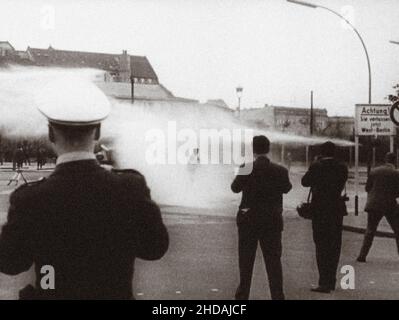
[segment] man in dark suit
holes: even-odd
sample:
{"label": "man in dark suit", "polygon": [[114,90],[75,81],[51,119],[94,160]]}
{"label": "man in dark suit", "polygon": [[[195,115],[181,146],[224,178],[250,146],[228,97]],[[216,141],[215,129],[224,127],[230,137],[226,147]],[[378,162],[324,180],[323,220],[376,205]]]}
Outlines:
{"label": "man in dark suit", "polygon": [[367,227],[362,247],[359,255],[357,261],[362,262],[366,262],[366,258],[370,249],[380,221],[385,216],[388,222],[395,233],[397,246],[399,253],[399,217],[396,198],[399,198],[399,173],[395,167],[396,157],[394,153],[387,153],[385,157],[385,164],[376,168],[371,171],[366,184],[366,191],[368,194],[365,210],[368,216]]}
{"label": "man in dark suit", "polygon": [[258,242],[260,243],[267,271],[272,299],[284,300],[282,264],[281,266],[283,220],[282,216],[283,208],[283,194],[288,193],[292,187],[289,178],[287,169],[270,161],[267,156],[270,148],[270,143],[266,136],[254,136],[253,141],[253,150],[255,161],[251,163],[252,169],[250,173],[244,172],[248,164],[242,166],[231,186],[232,191],[236,193],[242,192],[242,198],[237,217],[239,244],[239,257],[240,283],[235,296],[237,300],[245,300],[249,298],[252,275]]}
{"label": "man in dark suit", "polygon": [[346,165],[339,162],[334,158],[335,152],[335,145],[331,142],[327,142],[321,145],[321,154],[317,161],[312,164],[302,179],[302,185],[305,187],[310,187],[312,191],[312,198],[311,205],[313,212],[312,224],[313,232],[313,236],[316,248],[316,256],[319,273],[319,286],[311,291],[325,293],[329,293],[335,289],[336,281],[336,273],[339,261],[341,249],[343,217],[346,213],[344,200],[341,195],[346,183],[348,176],[348,171]]}
{"label": "man in dark suit", "polygon": [[[76,82],[64,86],[56,85],[53,89],[45,91],[46,97],[40,101],[39,110],[49,119],[49,137],[58,156],[55,171],[46,179],[21,186],[11,196],[7,223],[3,226],[0,238],[0,271],[10,275],[15,275],[25,271],[35,264],[36,282],[35,287],[29,286],[20,292],[20,297],[27,299],[129,299],[133,297],[132,288],[133,266],[136,257],[148,260],[160,259],[168,249],[168,233],[162,221],[159,207],[152,200],[144,176],[134,170],[121,170],[107,171],[97,163],[94,153],[95,140],[99,139],[100,123],[108,114],[109,110],[108,100],[96,87]],[[53,279],[54,287],[43,286],[42,282],[43,272],[50,266],[54,270]],[[58,96],[60,87],[64,87],[62,99]]]}

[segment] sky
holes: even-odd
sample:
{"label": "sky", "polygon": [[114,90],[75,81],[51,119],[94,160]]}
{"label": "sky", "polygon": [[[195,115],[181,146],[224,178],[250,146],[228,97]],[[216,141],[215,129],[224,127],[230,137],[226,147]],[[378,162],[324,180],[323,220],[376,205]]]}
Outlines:
{"label": "sky", "polygon": [[[57,49],[117,53],[127,50],[130,54],[147,56],[154,68],[161,83],[178,96],[202,100],[223,98],[231,107],[237,106],[236,87],[243,86],[242,108],[260,107],[266,104],[275,105],[306,107],[310,105],[310,90],[314,91],[314,107],[326,108],[330,115],[353,115],[355,103],[368,103],[368,73],[365,55],[359,39],[338,17],[323,9],[313,9],[288,3],[284,0],[203,0],[65,0],[51,1],[29,0],[0,0],[0,40],[8,40],[18,50],[25,50],[27,46],[45,48],[50,45]],[[312,0],[312,2],[345,14],[360,32],[369,51],[372,73],[372,103],[387,103],[386,96],[393,92],[392,86],[399,82],[399,45],[390,44],[389,40],[399,40],[399,0]]]}

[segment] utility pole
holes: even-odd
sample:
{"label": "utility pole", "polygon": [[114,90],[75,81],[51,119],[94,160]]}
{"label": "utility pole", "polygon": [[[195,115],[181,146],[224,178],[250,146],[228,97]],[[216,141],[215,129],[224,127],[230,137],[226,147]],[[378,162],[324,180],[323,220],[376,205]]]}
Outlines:
{"label": "utility pole", "polygon": [[130,76],[131,86],[131,102],[133,105],[134,101],[134,76],[132,75]]}
{"label": "utility pole", "polygon": [[313,135],[313,126],[314,128],[313,124],[314,120],[313,111],[313,91],[311,91],[310,100],[310,135]]}

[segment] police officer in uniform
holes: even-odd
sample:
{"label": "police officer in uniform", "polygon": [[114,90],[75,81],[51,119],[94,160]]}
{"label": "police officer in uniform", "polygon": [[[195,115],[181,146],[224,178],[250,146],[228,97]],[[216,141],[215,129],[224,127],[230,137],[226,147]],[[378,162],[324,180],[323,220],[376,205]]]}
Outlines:
{"label": "police officer in uniform", "polygon": [[[281,262],[283,221],[283,194],[288,193],[292,188],[286,168],[271,162],[267,156],[271,144],[266,136],[254,136],[253,141],[253,149],[255,161],[248,166],[248,164],[241,166],[240,171],[231,186],[232,191],[236,193],[242,192],[242,198],[237,217],[239,244],[239,257],[240,283],[234,297],[238,300],[245,300],[249,298],[252,275],[258,242],[262,250],[268,276],[271,295],[272,300],[284,300],[282,266]],[[245,172],[246,168],[252,168],[251,172]]]}
{"label": "police officer in uniform", "polygon": [[[0,237],[0,271],[13,276],[25,271],[35,264],[36,286],[29,286],[20,292],[21,299],[133,299],[132,284],[134,261],[136,257],[147,260],[160,259],[167,250],[169,242],[167,230],[162,220],[159,207],[152,200],[144,176],[135,170],[119,170],[109,171],[102,168],[95,159],[94,145],[100,134],[100,123],[109,114],[109,102],[102,92],[94,85],[76,81],[65,84],[55,81],[44,90],[37,100],[39,110],[49,119],[49,138],[58,156],[55,170],[48,178],[21,186],[11,194],[8,220],[2,229]],[[54,271],[54,288],[43,288],[41,282],[43,266],[51,266]]]}

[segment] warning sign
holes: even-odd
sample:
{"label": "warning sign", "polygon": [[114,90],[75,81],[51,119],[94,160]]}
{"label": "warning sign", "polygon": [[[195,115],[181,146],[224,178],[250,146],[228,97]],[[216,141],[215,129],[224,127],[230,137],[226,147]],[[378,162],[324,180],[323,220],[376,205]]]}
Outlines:
{"label": "warning sign", "polygon": [[381,104],[357,104],[356,107],[355,130],[357,135],[382,136],[390,136],[395,134],[395,127],[390,117],[390,109],[391,105]]}

